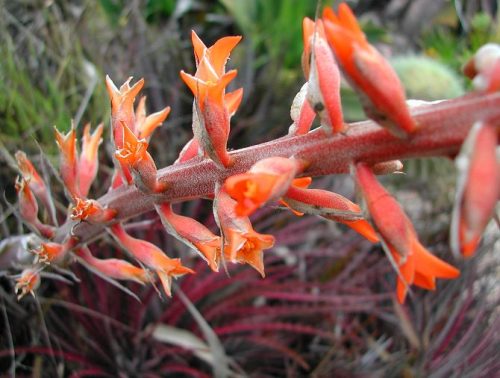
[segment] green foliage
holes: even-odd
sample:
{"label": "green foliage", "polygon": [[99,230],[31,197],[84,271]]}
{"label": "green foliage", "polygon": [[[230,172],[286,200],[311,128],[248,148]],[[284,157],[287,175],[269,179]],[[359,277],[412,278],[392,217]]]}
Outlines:
{"label": "green foliage", "polygon": [[302,19],[306,16],[314,18],[316,7],[316,2],[312,1],[285,0],[279,1],[258,0],[254,1],[238,0],[220,0],[237,24],[245,38],[250,41],[251,48],[257,53],[256,68],[276,59],[282,63],[283,68],[300,68],[300,61],[303,47],[302,42]]}
{"label": "green foliage", "polygon": [[94,65],[86,59],[74,29],[60,19],[60,10],[54,7],[43,8],[43,16],[37,24],[28,17],[20,18],[23,13],[12,5],[9,22],[0,25],[0,52],[2,59],[0,66],[0,135],[3,140],[11,140],[16,143],[20,140],[30,143],[36,139],[43,146],[53,146],[54,135],[52,126],[57,125],[60,130],[68,130],[73,118],[77,123],[90,122],[94,124],[105,121],[108,117],[107,100],[102,76],[97,71]]}
{"label": "green foliage", "polygon": [[454,23],[452,22],[453,27],[446,25],[436,25],[422,35],[421,42],[422,49],[426,54],[439,60],[451,67],[459,73],[462,65],[483,45],[489,42],[500,43],[500,29],[498,20],[493,19],[488,13],[480,12],[472,16],[468,26],[468,30],[461,32],[457,32],[459,21],[456,15]]}

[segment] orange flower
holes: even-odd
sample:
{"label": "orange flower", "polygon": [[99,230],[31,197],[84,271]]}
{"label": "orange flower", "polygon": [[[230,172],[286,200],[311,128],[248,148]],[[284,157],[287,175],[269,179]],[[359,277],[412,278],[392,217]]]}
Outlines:
{"label": "orange flower", "polygon": [[238,73],[235,69],[225,73],[225,65],[231,51],[242,38],[238,36],[222,38],[209,48],[204,45],[193,31],[192,37],[197,67],[195,76],[190,75],[181,70],[181,77],[195,97],[193,116],[193,132],[205,154],[217,163],[225,167],[230,166],[231,160],[227,152],[227,142],[230,127],[229,122],[230,116],[234,113],[242,98],[242,91],[238,90],[230,94],[225,94],[225,89]]}
{"label": "orange flower", "polygon": [[123,125],[126,125],[134,134],[136,131],[136,123],[135,114],[133,106],[136,97],[144,85],[144,79],[141,79],[131,87],[130,83],[133,77],[129,77],[127,81],[118,89],[108,75],[106,77],[106,85],[109,96],[111,100],[111,107],[113,139],[116,149],[120,149],[123,148],[123,142],[124,138],[123,133]]}
{"label": "orange flower", "polygon": [[304,165],[300,160],[277,157],[271,157],[259,161],[253,165],[247,173],[234,175],[226,179],[224,186],[226,192],[237,201],[235,212],[239,216],[246,216],[252,213],[258,208],[267,202],[277,199],[283,195],[289,188],[296,174],[300,172]]}
{"label": "orange flower", "polygon": [[172,210],[170,203],[164,203],[155,207],[168,233],[199,253],[199,254],[208,264],[213,271],[218,271],[218,258],[221,252],[221,238],[213,233],[206,227],[194,219],[176,214]]}
{"label": "orange flower", "polygon": [[421,245],[412,224],[397,202],[379,183],[368,165],[359,162],[356,166],[356,179],[364,197],[370,214],[382,239],[399,267],[400,274],[397,284],[397,296],[400,303],[404,302],[409,285],[414,284],[426,289],[433,289],[436,278],[452,279],[458,277],[460,273],[457,269],[434,256]]}
{"label": "orange flower", "polygon": [[318,20],[316,23],[308,18],[304,18],[303,25],[304,52],[302,59],[305,74],[308,79],[307,95],[307,99],[313,109],[319,116],[324,130],[328,132],[342,132],[344,128],[343,118],[340,97],[340,73],[331,50],[328,45],[322,21]]}
{"label": "orange flower", "polygon": [[82,247],[75,251],[76,255],[83,259],[89,266],[95,269],[99,272],[111,278],[119,280],[131,280],[141,284],[148,282],[148,274],[146,270],[135,266],[126,261],[114,258],[106,259],[98,259],[92,255],[88,247]]}
{"label": "orange flower", "polygon": [[74,220],[86,221],[91,223],[98,224],[106,223],[112,220],[116,215],[116,211],[113,209],[104,208],[98,202],[94,200],[84,199],[77,198],[74,204],[71,209],[70,218]]}
{"label": "orange flower", "polygon": [[60,174],[66,189],[72,198],[81,197],[78,180],[77,150],[76,149],[76,131],[73,124],[70,131],[65,135],[55,128],[56,141],[60,151]]}
{"label": "orange flower", "polygon": [[474,125],[464,145],[463,152],[457,159],[457,165],[463,170],[464,182],[463,186],[459,188],[459,198],[456,204],[458,213],[452,226],[452,245],[457,245],[457,237],[460,251],[466,257],[472,256],[477,248],[482,234],[494,212],[496,204],[500,197],[500,168],[497,158],[497,130],[493,125],[483,122],[479,122]]}
{"label": "orange flower", "polygon": [[46,185],[41,177],[31,162],[27,157],[25,153],[21,151],[16,151],[15,156],[20,171],[23,178],[28,184],[31,190],[32,190],[36,197],[40,199],[49,212],[52,207],[52,203],[48,194]]}
{"label": "orange flower", "polygon": [[122,164],[130,168],[134,176],[134,184],[140,189],[146,192],[160,193],[167,189],[167,184],[159,182],[157,179],[157,169],[153,159],[147,151],[148,144],[145,139],[139,140],[134,134],[126,125],[123,125],[124,139],[123,147],[115,152],[115,156],[120,162]]}
{"label": "orange flower", "polygon": [[374,47],[369,44],[349,6],[342,2],[338,8],[337,16],[331,8],[324,8],[323,19],[326,36],[341,68],[352,85],[359,92],[366,114],[398,137],[405,137],[417,129],[407,107],[404,91],[397,75],[390,65]]}
{"label": "orange flower", "polygon": [[67,245],[63,244],[56,243],[50,242],[42,243],[41,242],[40,246],[32,251],[36,256],[36,261],[42,263],[50,264],[51,263],[55,263],[57,264],[63,261],[68,251]]}
{"label": "orange flower", "polygon": [[91,186],[96,176],[98,168],[98,157],[97,155],[99,146],[102,141],[103,124],[98,125],[93,134],[90,134],[90,124],[88,124],[84,127],[82,142],[82,149],[78,163],[78,175],[80,195],[85,198],[88,194]]}
{"label": "orange flower", "polygon": [[189,273],[195,273],[190,269],[183,266],[178,258],[174,259],[170,258],[157,247],[153,244],[146,241],[135,238],[127,234],[120,224],[114,224],[109,228],[112,234],[121,245],[125,249],[142,263],[154,271],[158,276],[161,282],[166,295],[171,297],[171,283],[173,278]]}
{"label": "orange flower", "polygon": [[250,220],[246,217],[238,216],[235,212],[236,203],[225,191],[221,190],[216,195],[214,206],[214,210],[217,222],[222,232],[224,240],[224,257],[233,263],[245,263],[250,265],[264,277],[263,250],[270,248],[274,245],[274,236],[257,233],[252,227]]}
{"label": "orange flower", "polygon": [[320,216],[330,220],[345,224],[359,233],[371,242],[377,242],[378,238],[375,232],[371,226],[363,217],[360,207],[346,198],[338,194],[324,190],[318,189],[308,189],[292,186],[288,191],[284,200],[288,207],[300,214],[306,213]]}
{"label": "orange flower", "polygon": [[29,180],[21,177],[17,177],[15,187],[18,196],[20,216],[26,224],[32,227],[44,237],[51,238],[54,234],[54,229],[50,226],[43,223],[38,219],[38,204],[29,184]]}
{"label": "orange flower", "polygon": [[35,296],[34,292],[39,286],[41,281],[40,274],[39,270],[31,268],[26,268],[28,269],[24,269],[20,276],[16,279],[15,292],[17,295],[17,299],[19,300],[27,294],[30,293],[33,297]]}

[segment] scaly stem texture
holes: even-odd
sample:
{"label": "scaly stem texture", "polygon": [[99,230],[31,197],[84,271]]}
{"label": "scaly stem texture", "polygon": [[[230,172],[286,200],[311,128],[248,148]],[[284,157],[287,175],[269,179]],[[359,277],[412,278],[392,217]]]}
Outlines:
{"label": "scaly stem texture", "polygon": [[[230,152],[234,162],[231,168],[221,169],[212,161],[208,159],[195,158],[185,163],[168,166],[158,171],[158,181],[169,183],[169,189],[161,194],[145,194],[134,186],[122,187],[111,191],[98,200],[100,204],[117,210],[116,222],[153,210],[155,202],[175,202],[208,196],[214,193],[215,184],[232,175],[244,172],[259,160],[273,156],[301,158],[309,162],[309,167],[303,172],[303,176],[317,176],[342,173],[348,173],[351,162],[362,161],[372,163],[416,157],[435,156],[456,156],[474,122],[485,119],[495,123],[500,122],[500,93],[485,95],[467,95],[457,99],[419,106],[413,109],[412,114],[418,125],[418,129],[408,140],[395,137],[372,121],[367,121],[349,125],[345,134],[327,135],[323,130],[318,129],[303,136],[285,137],[265,143]],[[76,226],[77,222],[69,220],[57,231],[55,242],[62,242],[71,231],[83,243],[90,241],[102,233],[105,226],[82,223]]]}

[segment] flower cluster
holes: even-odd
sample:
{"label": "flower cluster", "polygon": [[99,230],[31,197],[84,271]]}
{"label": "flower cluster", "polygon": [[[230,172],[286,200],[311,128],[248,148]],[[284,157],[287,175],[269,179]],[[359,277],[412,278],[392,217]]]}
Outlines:
{"label": "flower cluster", "polygon": [[[459,270],[435,256],[422,245],[410,220],[396,200],[378,181],[376,175],[402,171],[401,157],[456,154],[468,133],[463,149],[456,159],[461,173],[452,229],[452,247],[467,257],[474,253],[500,196],[500,165],[498,161],[500,57],[499,46],[484,47],[466,66],[465,73],[474,80],[477,89],[460,101],[420,107],[422,115],[414,115],[407,105],[404,90],[391,66],[367,40],[351,10],[346,4],[340,4],[337,13],[326,7],[322,18],[314,21],[306,18],[303,23],[304,48],[302,65],[306,81],[293,101],[291,112],[292,123],[287,137],[240,151],[228,152],[230,123],[242,100],[243,89],[226,92],[227,87],[237,74],[236,70],[225,70],[230,54],[241,40],[240,36],[224,37],[208,47],[192,32],[196,72],[192,75],[181,71],[180,76],[194,96],[192,125],[193,136],[170,167],[160,173],[148,149],[150,136],[167,118],[170,107],[147,116],[145,97],[134,103],[144,84],[142,79],[131,86],[132,77],[118,88],[108,76],[106,83],[111,102],[111,138],[114,149],[114,173],[108,194],[99,199],[87,198],[99,166],[97,152],[103,130],[102,124],[91,135],[89,124],[84,129],[81,151],[78,155],[75,126],[66,135],[56,130],[56,140],[60,150],[59,172],[70,202],[65,224],[58,227],[51,197],[44,180],[23,152],[16,153],[20,174],[16,182],[20,217],[40,238],[33,264],[22,272],[16,286],[21,296],[36,289],[40,281],[40,272],[48,267],[77,260],[91,269],[112,279],[154,284],[158,278],[166,295],[171,296],[171,279],[195,272],[150,242],[130,235],[123,223],[128,218],[154,208],[167,232],[193,250],[216,272],[227,263],[247,264],[265,277],[264,251],[273,247],[274,237],[254,230],[249,216],[264,205],[279,205],[299,216],[310,214],[347,225],[372,243],[381,243],[397,272],[396,298],[403,303],[412,284],[433,291],[437,278],[452,279],[459,276]],[[338,194],[326,190],[310,188],[313,176],[351,172],[366,204],[365,208]],[[346,124],[343,119],[339,89],[342,74],[359,94],[372,126]],[[195,219],[174,212],[172,204],[198,197],[211,198],[220,236]],[[115,258],[101,259],[93,256],[88,243],[105,229],[139,265]],[[455,110],[462,111],[461,126],[451,133],[444,128]],[[39,219],[38,200],[50,216],[45,223]],[[322,126],[310,131],[317,116]]]}

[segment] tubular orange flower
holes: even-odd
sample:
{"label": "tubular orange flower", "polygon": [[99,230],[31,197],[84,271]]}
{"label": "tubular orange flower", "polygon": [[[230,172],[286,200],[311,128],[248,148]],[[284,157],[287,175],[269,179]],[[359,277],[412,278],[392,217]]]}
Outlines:
{"label": "tubular orange flower", "polygon": [[160,193],[166,190],[168,185],[157,180],[157,169],[153,159],[147,151],[148,144],[145,139],[139,140],[134,134],[126,125],[123,125],[124,139],[123,147],[115,152],[115,157],[119,160],[121,164],[125,165],[130,168],[134,177],[134,182],[139,189],[146,192]]}
{"label": "tubular orange flower", "polygon": [[350,82],[357,91],[362,101],[366,114],[375,121],[387,129],[396,136],[405,137],[416,129],[415,121],[411,118],[407,105],[404,90],[395,72],[390,65],[374,47],[369,44],[349,6],[344,3],[340,3],[337,16],[331,8],[324,8],[323,19],[326,36],[341,68]]}
{"label": "tubular orange flower", "polygon": [[21,151],[17,151],[15,154],[16,162],[17,160],[18,167],[24,180],[28,183],[30,188],[33,192],[37,198],[39,198],[47,210],[51,211],[52,207],[52,202],[47,191],[47,188],[43,180],[31,162],[27,157],[25,153]]}
{"label": "tubular orange flower", "polygon": [[45,243],[41,243],[39,247],[31,251],[36,255],[36,262],[49,264],[54,263],[58,264],[63,261],[67,254],[68,250],[67,245],[51,242],[47,242]]}
{"label": "tubular orange flower", "polygon": [[237,73],[234,69],[222,76],[211,81],[204,81],[181,71],[181,77],[191,90],[195,98],[195,109],[193,113],[193,130],[195,137],[200,143],[204,151],[211,159],[225,167],[230,165],[230,157],[227,152],[227,141],[229,134],[229,113],[224,101],[224,92],[227,85],[233,80]]}
{"label": "tubular orange flower", "polygon": [[311,214],[320,216],[330,220],[345,224],[359,233],[371,242],[377,242],[378,238],[375,232],[371,226],[363,217],[360,207],[346,198],[338,194],[324,190],[318,189],[308,189],[292,186],[288,191],[284,200],[288,207],[300,214]]}
{"label": "tubular orange flower", "polygon": [[364,163],[358,163],[355,168],[356,180],[365,199],[370,214],[380,235],[399,268],[400,275],[397,282],[397,298],[402,304],[405,299],[409,285],[414,284],[426,289],[433,289],[435,278],[441,278],[450,279],[458,277],[460,273],[457,269],[434,256],[421,245],[412,224],[397,202],[379,183],[368,165]]}
{"label": "tubular orange flower", "polygon": [[223,190],[219,190],[215,197],[214,206],[214,212],[216,220],[222,232],[224,243],[224,257],[233,263],[245,263],[250,265],[264,277],[263,250],[271,248],[274,244],[274,236],[257,233],[252,227],[250,220],[246,217],[238,216],[235,212],[236,202]]}
{"label": "tubular orange flower", "polygon": [[65,135],[54,128],[55,130],[56,141],[60,151],[60,164],[59,171],[65,187],[72,198],[81,197],[79,186],[78,177],[77,152],[76,149],[76,131],[73,124],[71,130]]}
{"label": "tubular orange flower", "polygon": [[303,23],[303,28],[304,50],[302,61],[305,74],[308,79],[307,93],[306,97],[310,105],[319,116],[324,130],[328,132],[342,132],[344,128],[340,97],[340,73],[331,50],[326,39],[324,28],[321,19],[315,22],[308,18],[304,18]]}
{"label": "tubular orange flower", "polygon": [[242,90],[240,89],[230,94],[225,94],[225,89],[238,73],[234,70],[225,73],[225,65],[232,50],[242,38],[240,36],[226,37],[219,40],[208,49],[193,31],[192,38],[197,66],[197,73],[193,76],[181,71],[181,77],[190,89],[195,97],[195,102],[193,106],[193,132],[205,154],[217,163],[225,167],[231,165],[231,160],[227,152],[227,142],[230,127],[229,122],[230,116],[234,113],[242,98]]}
{"label": "tubular orange flower", "polygon": [[301,172],[304,167],[304,163],[299,160],[279,157],[271,157],[259,161],[253,165],[247,173],[230,176],[225,182],[224,189],[231,197],[237,201],[235,211],[238,216],[248,216],[265,203],[279,198],[287,191],[296,175]]}
{"label": "tubular orange flower", "polygon": [[149,280],[147,271],[139,267],[135,266],[124,260],[114,258],[106,259],[100,259],[93,256],[88,247],[85,246],[76,250],[75,254],[84,260],[87,264],[101,273],[111,278],[119,280],[130,280],[142,284],[146,283]]}
{"label": "tubular orange flower", "polygon": [[217,272],[219,268],[218,265],[218,259],[221,252],[221,238],[213,233],[206,227],[194,219],[174,213],[169,203],[165,203],[155,206],[157,212],[160,216],[161,220],[167,231],[170,234],[191,248],[198,252],[200,256],[204,259],[212,270]]}
{"label": "tubular orange flower", "polygon": [[93,134],[90,134],[90,124],[87,124],[83,130],[82,147],[77,169],[79,183],[80,195],[85,198],[88,194],[91,186],[96,176],[98,168],[98,148],[102,140],[103,124],[98,125]]}
{"label": "tubular orange flower", "polygon": [[171,298],[171,283],[173,278],[189,273],[195,273],[190,269],[183,266],[178,258],[174,259],[170,258],[162,251],[152,243],[132,237],[126,233],[121,224],[114,224],[109,228],[112,234],[121,246],[141,262],[155,272],[158,276],[161,282],[166,295]]}
{"label": "tubular orange flower", "polygon": [[110,221],[115,217],[117,212],[114,209],[104,208],[97,201],[88,199],[83,199],[77,198],[74,204],[71,209],[70,218],[74,220],[86,221],[95,224],[101,224],[106,223]]}
{"label": "tubular orange flower", "polygon": [[464,151],[457,159],[457,164],[460,169],[462,164],[466,164],[463,168],[465,177],[463,188],[458,187],[461,194],[456,203],[459,210],[458,218],[452,226],[453,235],[452,240],[458,236],[459,248],[462,254],[466,257],[472,256],[477,248],[482,234],[494,212],[495,206],[500,197],[500,169],[496,154],[498,129],[492,125],[484,122],[478,122],[474,126],[464,146]]}
{"label": "tubular orange flower", "polygon": [[15,187],[18,196],[20,216],[26,224],[32,227],[36,230],[43,236],[51,239],[54,234],[54,229],[50,226],[43,223],[38,219],[38,204],[29,185],[29,181],[21,177],[17,177]]}
{"label": "tubular orange flower", "polygon": [[39,286],[41,281],[40,277],[40,273],[38,269],[31,268],[27,268],[22,271],[20,276],[16,280],[15,291],[18,301],[27,294],[30,293],[33,297],[35,296],[34,292]]}
{"label": "tubular orange flower", "polygon": [[119,149],[123,148],[123,142],[124,138],[123,133],[123,125],[126,125],[134,134],[136,131],[136,123],[135,114],[133,106],[136,97],[144,85],[144,80],[141,79],[131,87],[130,83],[133,77],[129,77],[127,81],[118,89],[108,75],[106,77],[106,85],[109,96],[111,100],[112,130],[113,139],[116,149]]}

